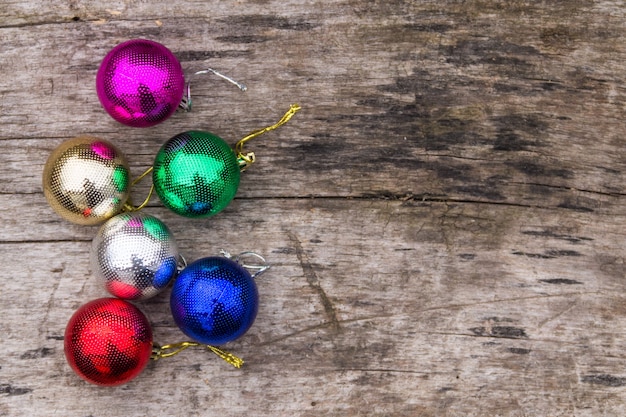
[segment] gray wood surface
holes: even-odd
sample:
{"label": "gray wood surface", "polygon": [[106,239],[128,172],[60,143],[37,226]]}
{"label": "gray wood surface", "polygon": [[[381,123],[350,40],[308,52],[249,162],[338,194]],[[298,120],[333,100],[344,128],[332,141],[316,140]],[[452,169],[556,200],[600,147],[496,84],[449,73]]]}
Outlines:
{"label": "gray wood surface", "polygon": [[[626,269],[624,264],[626,105],[626,9],[622,1],[563,0],[557,1],[356,1],[191,1],[0,0],[0,256],[4,265],[0,290],[0,416],[357,416],[626,416]],[[244,337],[223,347],[247,360],[239,371],[200,349],[151,363],[138,378],[120,388],[89,386],[73,374],[63,356],[63,333],[69,316],[84,302],[106,295],[90,274],[89,247],[97,228],[67,224],[48,207],[41,190],[41,171],[48,155],[61,141],[85,133],[116,142],[128,155],[134,176],[146,169],[164,140],[191,128],[213,131],[233,144],[245,133],[276,121],[295,102],[304,108],[288,125],[249,144],[258,162],[244,173],[236,200],[222,213],[204,221],[177,217],[154,199],[144,211],[162,219],[173,231],[186,259],[251,249],[265,255],[274,267],[258,281],[262,303],[256,323]],[[195,108],[150,129],[132,129],[116,123],[102,110],[95,93],[95,74],[103,56],[115,45],[130,38],[149,38],[169,46],[189,72],[211,66],[249,85],[246,94],[215,78],[198,79],[194,86]],[[168,292],[138,305],[150,317],[158,343],[185,340],[169,315]],[[143,196],[149,184],[141,184],[134,192]]]}

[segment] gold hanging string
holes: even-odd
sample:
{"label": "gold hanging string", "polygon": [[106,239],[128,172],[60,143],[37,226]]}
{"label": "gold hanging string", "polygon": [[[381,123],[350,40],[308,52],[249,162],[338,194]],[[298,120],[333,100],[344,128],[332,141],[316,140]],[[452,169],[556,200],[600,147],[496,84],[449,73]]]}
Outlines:
{"label": "gold hanging string", "polygon": [[153,171],[153,166],[152,166],[147,169],[147,170],[134,180],[132,181],[131,186],[131,187],[136,185],[138,183],[146,176]]}
{"label": "gold hanging string", "polygon": [[243,147],[246,142],[265,133],[278,128],[286,123],[301,109],[301,106],[297,104],[292,104],[289,109],[278,122],[273,125],[260,129],[254,131],[249,134],[237,142],[235,149],[241,170],[244,170],[255,161],[255,157],[254,152],[244,153]]}
{"label": "gold hanging string", "polygon": [[[149,191],[148,195],[144,201],[138,206],[133,206],[131,202],[130,197],[127,203],[125,203],[123,210],[129,212],[137,211],[143,209],[148,203],[154,191],[154,185],[152,184]],[[154,167],[150,167],[143,173],[131,182],[130,187],[131,188],[135,186],[138,183],[145,177],[152,172],[153,168]]]}
{"label": "gold hanging string", "polygon": [[209,345],[205,345],[194,342],[181,342],[178,343],[159,346],[155,344],[152,351],[151,359],[156,360],[173,356],[190,347],[194,347],[199,346],[204,347],[212,352],[234,367],[239,368],[244,364],[244,360],[236,356],[217,347]]}

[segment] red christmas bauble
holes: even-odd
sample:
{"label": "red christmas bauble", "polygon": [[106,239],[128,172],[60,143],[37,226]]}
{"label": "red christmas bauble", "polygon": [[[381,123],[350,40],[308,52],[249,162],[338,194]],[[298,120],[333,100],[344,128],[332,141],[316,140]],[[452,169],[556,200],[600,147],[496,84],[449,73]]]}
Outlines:
{"label": "red christmas bauble", "polygon": [[151,355],[153,338],[151,328],[147,318],[137,307],[126,301],[113,298],[102,298],[90,302],[79,308],[70,319],[66,328],[64,342],[66,359],[74,371],[82,378],[91,383],[106,386],[113,386],[123,384],[138,376],[148,363]]}

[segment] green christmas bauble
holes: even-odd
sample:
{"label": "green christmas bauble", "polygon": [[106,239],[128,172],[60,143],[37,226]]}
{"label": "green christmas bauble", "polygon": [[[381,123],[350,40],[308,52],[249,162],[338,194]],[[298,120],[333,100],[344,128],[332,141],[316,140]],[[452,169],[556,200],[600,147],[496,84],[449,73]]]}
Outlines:
{"label": "green christmas bauble", "polygon": [[188,131],[179,134],[168,140],[157,153],[153,167],[153,181],[155,192],[166,207],[180,215],[188,217],[208,217],[216,214],[224,209],[234,197],[239,185],[241,169],[234,151],[223,139],[209,132],[199,131]]}

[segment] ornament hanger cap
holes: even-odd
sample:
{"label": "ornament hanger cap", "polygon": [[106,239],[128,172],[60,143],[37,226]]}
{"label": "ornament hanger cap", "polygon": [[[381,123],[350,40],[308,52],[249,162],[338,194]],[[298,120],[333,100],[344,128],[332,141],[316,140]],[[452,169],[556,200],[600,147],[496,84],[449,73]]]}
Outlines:
{"label": "ornament hanger cap", "polygon": [[[223,256],[234,261],[250,272],[251,272],[252,278],[255,278],[263,273],[268,270],[271,266],[264,257],[257,253],[252,251],[246,251],[242,252],[237,255],[233,256],[228,252],[222,249],[220,252]],[[257,263],[260,261],[262,263]]]}
{"label": "ornament hanger cap", "polygon": [[235,85],[243,92],[247,91],[247,87],[246,85],[231,78],[211,68],[206,68],[208,69],[198,71],[192,74],[186,84],[186,93],[178,107],[187,112],[192,110],[191,83],[192,78],[197,75],[209,74],[213,74]]}

